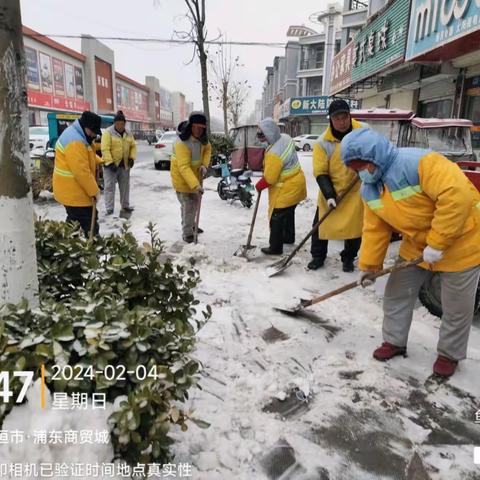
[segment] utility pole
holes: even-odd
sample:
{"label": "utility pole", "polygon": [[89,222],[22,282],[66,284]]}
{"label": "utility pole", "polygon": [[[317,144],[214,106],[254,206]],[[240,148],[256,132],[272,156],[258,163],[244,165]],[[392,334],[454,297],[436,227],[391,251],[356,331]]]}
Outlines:
{"label": "utility pole", "polygon": [[6,303],[17,303],[24,297],[34,307],[37,303],[38,284],[37,273],[34,228],[34,215],[30,181],[30,161],[27,143],[28,124],[25,61],[19,0],[3,0],[0,9],[0,306]]}

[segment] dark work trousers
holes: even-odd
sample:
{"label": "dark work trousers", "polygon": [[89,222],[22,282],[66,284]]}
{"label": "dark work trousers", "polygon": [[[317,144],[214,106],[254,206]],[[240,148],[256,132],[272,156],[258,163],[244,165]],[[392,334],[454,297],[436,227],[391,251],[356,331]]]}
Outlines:
{"label": "dark work trousers", "polygon": [[297,205],[296,205],[285,208],[274,209],[270,221],[270,235],[269,242],[272,252],[279,254],[283,253],[283,244],[293,244],[295,241],[295,210]]}
{"label": "dark work trousers", "polygon": [[[75,221],[79,223],[87,238],[88,238],[91,226],[92,216],[92,206],[79,207],[73,206],[65,206],[67,213],[67,222],[75,222]],[[97,211],[94,229],[94,236],[97,236],[99,233],[98,216],[98,211]]]}
{"label": "dark work trousers", "polygon": [[[318,232],[317,228],[312,235],[311,246],[311,253],[312,257],[317,258],[324,260],[327,256],[328,244],[328,240],[323,239],[319,239]],[[344,249],[341,253],[341,258],[343,262],[348,260],[353,261],[356,257],[361,244],[361,237],[357,237],[359,238],[347,239],[344,242]],[[316,224],[318,220],[318,207],[317,207],[312,226]]]}

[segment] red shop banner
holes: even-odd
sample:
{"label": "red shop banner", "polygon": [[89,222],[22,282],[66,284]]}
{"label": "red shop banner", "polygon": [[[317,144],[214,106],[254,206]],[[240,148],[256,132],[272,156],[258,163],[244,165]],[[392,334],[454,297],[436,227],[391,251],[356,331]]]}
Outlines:
{"label": "red shop banner", "polygon": [[65,98],[54,95],[27,90],[28,102],[28,107],[38,107],[55,110],[59,110],[71,112],[82,112],[86,110],[90,110],[90,103],[82,100]]}

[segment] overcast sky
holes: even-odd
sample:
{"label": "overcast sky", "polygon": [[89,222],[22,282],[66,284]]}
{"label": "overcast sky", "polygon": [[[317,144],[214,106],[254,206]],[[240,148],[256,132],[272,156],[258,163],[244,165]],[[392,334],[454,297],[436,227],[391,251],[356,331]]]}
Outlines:
{"label": "overcast sky", "polygon": [[[79,35],[83,33],[95,36],[148,37],[171,38],[175,30],[183,30],[189,25],[185,20],[186,6],[184,0],[83,0],[75,2],[60,0],[21,0],[23,24],[44,34],[60,34]],[[231,41],[285,42],[287,29],[291,25],[304,24],[316,29],[321,27],[308,21],[312,13],[324,10],[329,2],[321,0],[207,0],[207,25],[209,37],[214,38],[221,30]],[[116,70],[144,84],[145,75],[153,75],[159,78],[161,85],[172,91],[179,90],[186,94],[188,100],[193,101],[197,109],[202,108],[199,65],[196,60],[190,65],[186,65],[192,56],[192,46],[177,46],[104,40],[103,42],[115,51]],[[283,54],[283,49],[263,46],[232,46],[232,56],[239,55],[244,67],[237,71],[237,79],[248,80],[252,87],[245,114],[251,113],[255,99],[260,98],[267,65],[271,65],[274,56]],[[80,52],[80,39],[53,38],[58,41]],[[211,103],[211,111],[215,117],[222,117],[217,105]]]}

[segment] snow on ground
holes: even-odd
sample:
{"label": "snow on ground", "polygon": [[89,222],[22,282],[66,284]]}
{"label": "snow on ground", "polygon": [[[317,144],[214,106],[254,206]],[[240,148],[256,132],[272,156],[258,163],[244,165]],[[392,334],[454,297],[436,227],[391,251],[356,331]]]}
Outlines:
{"label": "snow on ground", "polygon": [[[213,316],[200,332],[194,356],[204,365],[202,389],[192,392],[190,403],[197,417],[212,424],[207,430],[192,424],[187,433],[176,432],[176,461],[194,463],[194,479],[326,479],[345,480],[402,479],[407,463],[415,451],[419,453],[432,480],[480,480],[480,465],[473,465],[473,446],[480,446],[480,424],[475,424],[475,412],[480,409],[480,330],[478,324],[472,329],[468,359],[462,362],[455,376],[445,383],[438,383],[430,378],[432,365],[435,360],[439,321],[420,306],[416,309],[408,347],[408,359],[398,358],[388,363],[378,363],[370,354],[381,341],[383,279],[367,289],[355,289],[310,308],[316,316],[309,319],[288,317],[274,310],[273,306],[293,306],[301,298],[309,298],[355,280],[358,273],[342,273],[339,254],[341,242],[332,242],[325,268],[312,272],[306,270],[310,252],[305,248],[282,275],[268,279],[266,268],[276,258],[267,258],[257,251],[250,262],[232,255],[246,240],[252,212],[239,204],[222,201],[216,193],[217,178],[209,178],[205,182],[200,224],[204,231],[198,245],[187,245],[181,241],[180,208],[171,186],[169,172],[153,170],[153,148],[141,144],[139,159],[132,173],[131,196],[135,211],[131,218],[131,229],[141,242],[149,240],[144,228],[150,220],[156,223],[168,254],[179,262],[196,256],[202,280],[197,292],[198,298],[213,308]],[[315,210],[318,189],[311,173],[311,155],[301,153],[300,157],[308,182],[308,198],[296,210],[297,242],[309,231]],[[267,198],[263,195],[252,243],[263,247],[268,243]],[[37,206],[37,214],[47,218],[64,219],[64,207],[48,202]],[[103,217],[103,205],[100,211],[101,233],[117,230],[124,220]],[[392,244],[388,262],[394,260],[398,245]]]}

